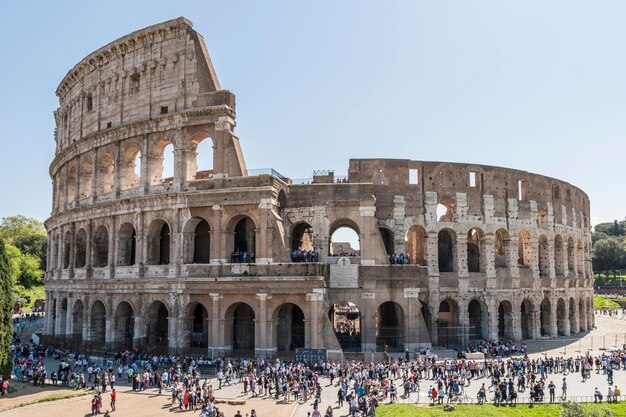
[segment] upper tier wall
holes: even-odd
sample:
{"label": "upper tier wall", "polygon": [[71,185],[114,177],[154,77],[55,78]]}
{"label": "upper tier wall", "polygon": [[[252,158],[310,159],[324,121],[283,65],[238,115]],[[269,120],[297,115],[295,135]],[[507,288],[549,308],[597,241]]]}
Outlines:
{"label": "upper tier wall", "polygon": [[192,23],[182,17],[139,30],[110,43],[87,56],[66,75],[56,91],[61,106],[55,111],[57,152],[89,135],[134,121],[148,119],[164,114],[211,105],[211,93],[221,89],[202,37],[192,29]]}

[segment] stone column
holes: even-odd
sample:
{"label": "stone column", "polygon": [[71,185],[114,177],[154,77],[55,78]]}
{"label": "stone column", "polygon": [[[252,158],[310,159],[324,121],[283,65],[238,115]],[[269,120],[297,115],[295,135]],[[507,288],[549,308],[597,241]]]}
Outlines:
{"label": "stone column", "polygon": [[114,215],[110,217],[108,224],[108,251],[107,262],[109,269],[109,278],[115,278],[115,261],[116,257],[115,254],[117,246],[117,217]]}
{"label": "stone column", "polygon": [[268,293],[257,293],[255,298],[259,301],[259,316],[258,320],[255,320],[258,327],[258,340],[255,341],[255,354],[266,354],[268,349],[270,345],[267,339],[267,305]]}
{"label": "stone column", "polygon": [[459,336],[459,340],[462,347],[465,348],[469,342],[468,330],[470,326],[468,309],[467,307],[467,303],[463,302],[459,300],[458,304],[459,308],[459,326],[461,327],[462,331]]}
{"label": "stone column", "polygon": [[558,304],[556,303],[551,303],[550,317],[549,318],[550,322],[549,325],[550,337],[557,337],[558,335],[557,313],[557,308]]}
{"label": "stone column", "polygon": [[90,306],[90,296],[86,294],[83,298],[83,321],[82,336],[82,340],[85,341],[89,340],[89,336],[90,318],[89,314]]}
{"label": "stone column", "polygon": [[54,332],[53,309],[53,305],[54,299],[52,291],[46,291],[45,306],[45,333],[48,335],[52,335]]}
{"label": "stone column", "polygon": [[182,235],[180,214],[180,210],[174,208],[174,213],[173,218],[171,234],[171,255],[170,261],[174,267],[174,273],[176,277],[179,277],[181,273],[182,244]]}
{"label": "stone column", "polygon": [[484,266],[484,269],[488,278],[496,278],[495,259],[495,254],[494,250],[495,240],[495,236],[491,234],[484,236],[484,256],[481,256],[482,260],[481,261],[482,266]]}
{"label": "stone column", "polygon": [[120,142],[115,142],[115,148],[113,153],[114,163],[114,170],[113,189],[116,200],[119,198],[121,190],[121,176],[122,160],[120,152]]}
{"label": "stone column", "polygon": [[537,237],[530,237],[531,255],[531,263],[530,267],[532,272],[532,277],[536,279],[540,278],[539,263],[539,252],[538,248],[539,242]]}
{"label": "stone column", "polygon": [[215,204],[212,207],[214,221],[213,223],[213,227],[210,232],[210,264],[221,264],[230,262],[230,253],[226,253],[226,249],[224,247],[224,241],[225,237],[223,231],[225,226],[221,224],[223,221],[222,217],[223,211],[220,205]]}
{"label": "stone column", "polygon": [[142,194],[148,194],[150,185],[149,156],[149,135],[144,133],[142,143],[143,144],[141,152],[141,162],[140,183],[140,187]]}
{"label": "stone column", "polygon": [[55,299],[56,297],[56,309],[55,316],[56,318],[54,324],[54,335],[58,337],[59,336],[60,336],[65,329],[61,329],[61,325],[62,319],[61,321],[62,309],[62,302],[63,298],[62,294],[58,293],[57,293]]}
{"label": "stone column", "polygon": [[569,308],[569,304],[566,300],[565,305],[563,322],[564,336],[570,336],[571,332],[570,329]]}
{"label": "stone column", "polygon": [[[541,337],[541,326],[540,311],[540,307],[536,307],[532,314],[531,314],[533,326],[533,339],[540,339]],[[537,306],[540,306],[540,303],[538,303]]]}
{"label": "stone column", "polygon": [[439,276],[438,253],[438,233],[433,231],[427,233],[426,252],[426,257],[428,272],[429,277]]}
{"label": "stone column", "polygon": [[178,333],[179,321],[179,316],[168,316],[168,347],[171,353],[176,351],[178,338],[177,337]]}
{"label": "stone column", "polygon": [[98,182],[98,152],[93,150],[92,165],[92,172],[91,179],[92,183],[91,188],[91,196],[89,203],[92,204],[96,201],[97,197],[96,196],[99,190],[97,186]]}
{"label": "stone column", "polygon": [[211,313],[208,319],[209,323],[210,334],[209,339],[208,348],[211,353],[211,357],[215,354],[220,354],[224,344],[220,344],[220,336],[219,332],[220,324],[220,298],[221,298],[219,293],[210,293],[212,301],[211,308]]}
{"label": "stone column", "polygon": [[552,240],[548,240],[547,242],[548,248],[548,256],[549,278],[553,279],[556,277],[555,258],[555,248],[554,241]]}
{"label": "stone column", "polygon": [[489,329],[489,338],[495,340],[499,340],[499,306],[496,301],[490,300],[485,302],[488,309],[487,313]]}
{"label": "stone column", "polygon": [[456,240],[456,254],[458,277],[468,277],[467,256],[467,236],[463,235],[457,235]]}
{"label": "stone column", "polygon": [[513,306],[511,314],[511,322],[513,339],[518,341],[522,340],[521,316],[521,311]]}
{"label": "stone column", "polygon": [[72,335],[73,309],[73,305],[74,299],[73,294],[69,293],[67,299],[66,324],[66,328],[61,330],[64,331],[66,338],[71,335]]}
{"label": "stone column", "polygon": [[89,220],[85,226],[87,238],[86,240],[85,257],[85,268],[86,278],[91,278],[93,273],[92,266],[93,239],[93,227],[92,220]]}
{"label": "stone column", "polygon": [[507,264],[509,268],[510,274],[512,278],[519,278],[520,274],[518,264],[518,259],[519,255],[518,251],[519,243],[519,237],[510,237],[508,244],[509,245],[505,245],[505,256],[507,260]]}
{"label": "stone column", "polygon": [[70,250],[69,269],[68,267],[69,273],[69,278],[74,278],[75,251],[76,228],[75,223],[71,223],[70,228]]}

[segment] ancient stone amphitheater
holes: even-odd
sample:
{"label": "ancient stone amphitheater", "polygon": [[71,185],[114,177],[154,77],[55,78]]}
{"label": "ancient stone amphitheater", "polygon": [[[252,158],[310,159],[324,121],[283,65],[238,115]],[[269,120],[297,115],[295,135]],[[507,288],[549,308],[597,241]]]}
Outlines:
{"label": "ancient stone amphitheater", "polygon": [[[375,352],[442,346],[463,346],[480,339],[532,339],[582,333],[593,325],[589,199],[583,191],[565,182],[518,170],[470,164],[380,159],[351,159],[346,177],[336,177],[333,171],[315,172],[311,179],[295,181],[272,170],[247,170],[235,127],[235,95],[221,87],[202,38],[183,17],[131,33],[90,54],[69,71],[55,92],[61,101],[56,113],[56,155],[49,169],[54,186],[52,215],[47,221],[49,248],[46,276],[46,337],[55,343],[104,349],[137,348],[154,351],[286,355],[298,348],[324,348],[331,355],[342,351]],[[337,242],[334,233],[347,228],[358,237],[352,242]]]}

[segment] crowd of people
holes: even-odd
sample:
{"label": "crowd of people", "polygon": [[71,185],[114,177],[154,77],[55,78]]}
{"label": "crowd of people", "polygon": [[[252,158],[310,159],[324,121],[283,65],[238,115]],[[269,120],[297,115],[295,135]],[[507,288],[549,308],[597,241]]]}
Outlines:
{"label": "crowd of people", "polygon": [[295,249],[297,250],[292,250],[291,254],[291,258],[292,262],[319,262],[319,253],[314,250],[307,250],[309,251]]}
{"label": "crowd of people", "polygon": [[391,264],[408,264],[410,263],[410,259],[408,254],[402,253],[398,254],[394,253],[390,255],[389,260]]}
{"label": "crowd of people", "polygon": [[241,251],[238,249],[231,253],[231,263],[255,263],[255,256],[254,252],[250,253],[246,251]]}

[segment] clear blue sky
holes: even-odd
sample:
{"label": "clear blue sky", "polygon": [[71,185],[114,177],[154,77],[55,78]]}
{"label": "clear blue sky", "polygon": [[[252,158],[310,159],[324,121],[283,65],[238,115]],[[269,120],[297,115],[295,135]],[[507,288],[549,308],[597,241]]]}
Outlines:
{"label": "clear blue sky", "polygon": [[47,171],[54,152],[52,113],[58,103],[54,91],[66,72],[90,52],[127,33],[177,16],[186,16],[204,36],[222,87],[237,94],[238,133],[249,168],[272,167],[293,178],[310,177],[313,169],[335,169],[336,174],[346,173],[349,158],[374,157],[470,162],[518,168],[559,178],[582,188],[591,198],[593,223],[626,216],[625,158],[626,154],[626,23],[626,2],[620,1],[370,1],[262,2],[152,1],[66,2],[2,2],[0,34],[0,172],[3,183],[0,189],[0,216],[23,214],[43,220],[50,214],[52,185]]}

